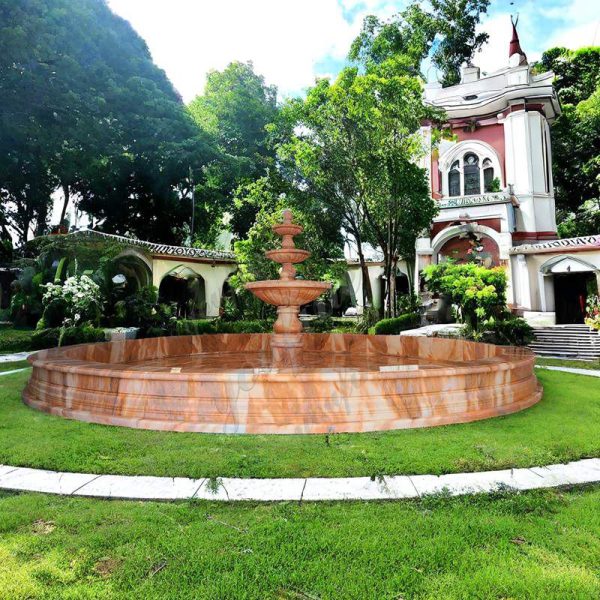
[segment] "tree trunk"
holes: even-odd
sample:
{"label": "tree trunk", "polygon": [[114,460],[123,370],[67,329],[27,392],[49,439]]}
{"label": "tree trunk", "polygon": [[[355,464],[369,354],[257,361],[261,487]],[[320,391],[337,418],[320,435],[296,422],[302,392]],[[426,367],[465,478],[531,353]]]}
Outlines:
{"label": "tree trunk", "polygon": [[64,199],[62,208],[58,225],[62,225],[65,219],[66,212],[69,204],[70,196],[70,190],[68,185],[62,182],[61,186],[63,190],[64,195]]}
{"label": "tree trunk", "polygon": [[362,298],[363,306],[373,306],[373,295],[367,266],[362,248],[362,242],[360,234],[355,234],[355,239],[357,244],[357,248],[362,277]]}

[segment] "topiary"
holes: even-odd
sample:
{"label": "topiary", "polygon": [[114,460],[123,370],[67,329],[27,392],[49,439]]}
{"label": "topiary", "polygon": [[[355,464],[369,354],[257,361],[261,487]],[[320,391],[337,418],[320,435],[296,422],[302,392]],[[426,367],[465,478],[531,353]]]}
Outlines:
{"label": "topiary", "polygon": [[394,335],[406,330],[412,329],[419,326],[421,321],[421,316],[417,313],[407,313],[394,318],[384,319],[376,323],[373,329],[374,335]]}

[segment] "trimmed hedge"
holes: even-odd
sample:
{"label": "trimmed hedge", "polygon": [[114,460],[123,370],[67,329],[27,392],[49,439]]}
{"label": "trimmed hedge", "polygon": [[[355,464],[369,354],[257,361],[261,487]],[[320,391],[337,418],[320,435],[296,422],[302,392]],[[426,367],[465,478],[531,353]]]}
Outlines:
{"label": "trimmed hedge", "polygon": [[30,345],[32,330],[28,329],[18,329],[6,327],[0,327],[0,354],[7,353],[27,351],[31,349]]}
{"label": "trimmed hedge", "polygon": [[[84,326],[82,327],[73,327],[65,329],[62,337],[61,346],[67,346],[85,343],[105,342],[105,334],[103,329],[90,326]],[[38,350],[57,347],[59,343],[61,332],[61,328],[48,328],[43,330],[35,331],[31,336],[31,349]]]}
{"label": "trimmed hedge", "polygon": [[267,333],[272,332],[273,322],[264,320],[236,321],[226,321],[218,320],[183,320],[177,321],[175,329],[175,335],[223,334],[228,333]]}
{"label": "trimmed hedge", "polygon": [[375,335],[391,335],[398,334],[403,331],[415,328],[419,326],[421,322],[421,316],[417,313],[407,313],[394,318],[384,319],[376,323],[373,329]]}

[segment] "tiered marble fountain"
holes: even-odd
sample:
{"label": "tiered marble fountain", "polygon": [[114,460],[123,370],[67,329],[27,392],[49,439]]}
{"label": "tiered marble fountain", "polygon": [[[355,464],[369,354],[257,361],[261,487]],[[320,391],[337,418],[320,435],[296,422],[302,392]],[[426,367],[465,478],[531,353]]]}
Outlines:
{"label": "tiered marble fountain", "polygon": [[279,280],[267,280],[248,283],[245,287],[264,302],[278,307],[278,318],[274,325],[274,333],[270,343],[274,367],[301,366],[303,327],[298,315],[300,307],[316,299],[331,287],[331,283],[296,279],[296,270],[294,265],[304,261],[311,255],[308,251],[296,248],[293,239],[304,230],[301,226],[293,223],[291,210],[283,210],[283,223],[273,226],[273,231],[282,238],[282,248],[265,252],[266,257],[282,265]]}
{"label": "tiered marble fountain", "polygon": [[542,391],[533,373],[534,357],[530,350],[457,340],[417,337],[340,334],[304,334],[298,317],[299,307],[317,298],[331,286],[327,283],[295,279],[295,264],[307,259],[309,253],[294,246],[293,237],[302,231],[285,211],[283,222],[273,228],[283,239],[282,248],[265,254],[282,265],[279,280],[253,282],[246,287],[259,298],[279,308],[273,334],[232,334],[171,337],[90,344],[42,351],[30,356],[33,372],[23,394],[24,402],[30,406],[63,417],[98,423],[150,429],[220,433],[320,433],[369,431],[430,426],[471,421],[516,412],[537,403]]}

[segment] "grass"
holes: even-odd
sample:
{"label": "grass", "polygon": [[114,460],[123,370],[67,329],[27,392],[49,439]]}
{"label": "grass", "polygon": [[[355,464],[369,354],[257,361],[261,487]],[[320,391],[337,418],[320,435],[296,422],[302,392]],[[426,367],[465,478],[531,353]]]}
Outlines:
{"label": "grass", "polygon": [[600,487],[564,491],[553,490],[450,499],[442,496],[391,503],[330,503],[226,504],[195,502],[166,504],[94,500],[35,495],[0,495],[0,599],[16,600],[29,598],[128,599],[258,599],[305,600],[400,599],[529,598],[552,599],[600,597]]}
{"label": "grass", "polygon": [[402,474],[443,473],[533,466],[561,462],[600,455],[600,437],[597,432],[600,419],[600,387],[597,380],[591,377],[541,370],[537,374],[545,389],[543,400],[532,408],[512,415],[468,424],[422,429],[363,434],[305,435],[292,436],[224,435],[148,431],[89,424],[55,417],[30,409],[21,403],[20,394],[29,375],[28,371],[0,377],[0,463],[58,470],[102,473],[200,477],[248,477],[375,476],[383,474]]}
{"label": "grass", "polygon": [[536,360],[536,364],[544,366],[554,366],[576,368],[591,370],[600,370],[600,360],[591,361],[558,359],[539,357]]}
{"label": "grass", "polygon": [[20,361],[4,362],[0,362],[0,373],[2,372],[31,367],[27,360],[22,360]]}

